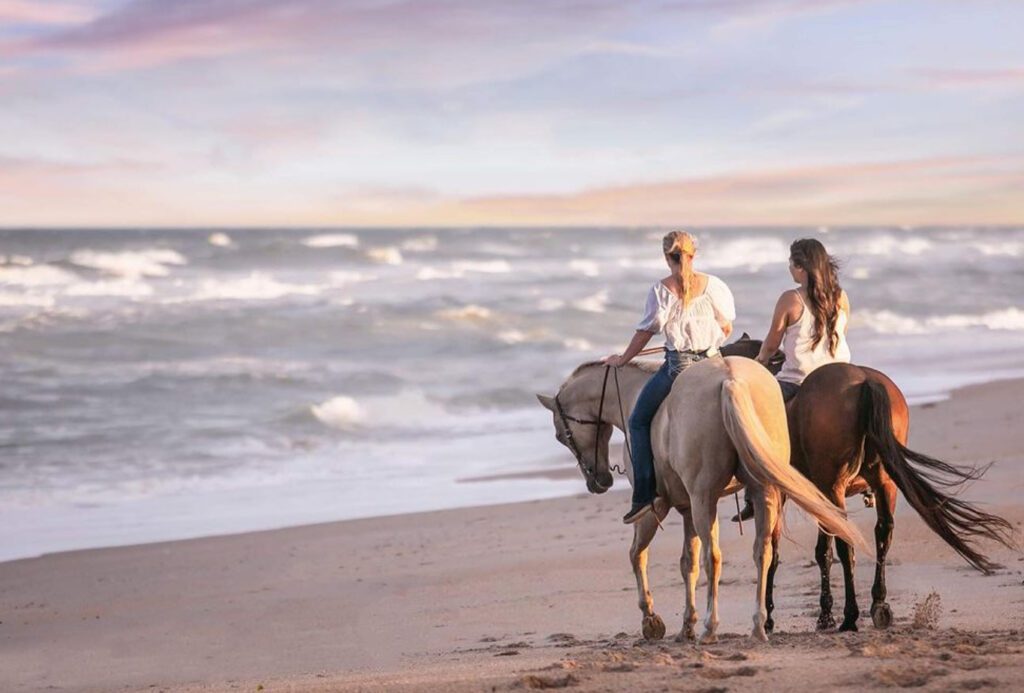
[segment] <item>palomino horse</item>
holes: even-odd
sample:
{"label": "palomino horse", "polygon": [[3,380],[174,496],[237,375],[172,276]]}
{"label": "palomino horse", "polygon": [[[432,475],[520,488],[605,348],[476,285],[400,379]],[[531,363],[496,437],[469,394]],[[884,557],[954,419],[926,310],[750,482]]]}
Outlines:
{"label": "palomino horse", "polygon": [[[769,567],[772,562],[772,534],[777,522],[783,492],[828,530],[848,543],[863,540],[841,510],[789,466],[789,438],[781,392],[771,375],[757,363],[740,357],[713,358],[692,365],[679,375],[672,390],[653,421],[651,433],[659,495],[669,505],[655,510],[662,517],[670,505],[684,515],[684,548],[681,566],[686,589],[686,605],[682,635],[691,637],[697,620],[695,594],[699,569],[695,557],[703,544],[702,560],[708,575],[707,610],[701,642],[714,642],[718,623],[718,588],[722,561],[718,541],[717,502],[735,476],[749,487],[755,510],[754,560],[758,571],[753,636],[766,641],[766,591]],[[608,464],[608,442],[613,427],[623,429],[637,396],[651,374],[654,364],[631,363],[616,370],[616,395],[622,407],[604,406],[608,368],[599,363],[582,364],[564,383],[555,397],[537,396],[543,405],[553,412],[556,438],[573,452],[592,490],[598,491],[612,485]],[[664,625],[654,614],[646,584],[645,565],[639,567],[631,549],[644,614],[644,635],[664,635]]]}
{"label": "palomino horse", "polygon": [[[876,562],[871,611],[874,626],[888,628],[893,616],[886,600],[885,561],[892,542],[897,489],[931,529],[973,567],[986,574],[998,567],[974,546],[975,539],[990,539],[1014,548],[1012,525],[1003,518],[984,512],[954,495],[964,483],[979,478],[987,468],[959,467],[906,448],[910,415],[904,395],[885,374],[867,367],[836,363],[818,368],[807,377],[796,396],[787,405],[793,465],[834,503],[845,508],[845,498],[871,488],[876,497]],[[818,629],[835,628],[830,583],[832,536],[820,531],[815,553],[822,577]],[[859,614],[854,585],[855,552],[846,542],[836,538],[836,549],[843,568],[845,587],[844,617],[839,631],[856,631]],[[732,353],[753,357],[760,351],[761,341],[742,339],[730,345]],[[767,599],[770,619],[774,575],[779,557],[776,532]]]}

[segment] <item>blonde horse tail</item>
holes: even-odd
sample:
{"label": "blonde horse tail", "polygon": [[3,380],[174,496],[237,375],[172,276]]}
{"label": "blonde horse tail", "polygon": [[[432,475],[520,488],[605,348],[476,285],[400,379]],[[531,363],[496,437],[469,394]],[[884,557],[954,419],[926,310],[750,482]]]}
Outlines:
{"label": "blonde horse tail", "polygon": [[748,383],[741,379],[729,377],[724,380],[722,388],[722,411],[725,428],[736,449],[745,472],[763,486],[776,486],[805,511],[815,518],[823,530],[852,545],[868,546],[860,533],[848,520],[845,512],[830,501],[806,478],[789,465],[788,446],[781,446],[771,439],[755,408]]}

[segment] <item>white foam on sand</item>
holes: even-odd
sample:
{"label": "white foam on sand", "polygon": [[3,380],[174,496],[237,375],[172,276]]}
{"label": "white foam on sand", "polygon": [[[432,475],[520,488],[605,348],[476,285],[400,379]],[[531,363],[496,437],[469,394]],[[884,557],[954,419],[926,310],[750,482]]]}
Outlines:
{"label": "white foam on sand", "polygon": [[338,247],[355,248],[359,246],[359,240],[357,236],[350,234],[320,234],[305,238],[301,241],[303,245],[312,248],[331,248]]}
{"label": "white foam on sand", "polygon": [[187,264],[187,258],[172,249],[155,248],[135,251],[104,252],[85,249],[73,252],[69,259],[74,264],[82,267],[101,271],[105,273],[128,278],[153,277],[162,277],[170,274],[170,266],[179,266]]}

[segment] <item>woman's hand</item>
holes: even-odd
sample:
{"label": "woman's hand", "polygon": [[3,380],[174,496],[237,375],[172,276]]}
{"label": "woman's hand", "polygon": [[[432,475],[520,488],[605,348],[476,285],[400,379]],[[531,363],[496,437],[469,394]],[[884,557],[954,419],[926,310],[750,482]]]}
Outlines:
{"label": "woman's hand", "polygon": [[606,365],[617,368],[628,363],[628,360],[623,357],[623,355],[615,354],[606,357],[601,361]]}

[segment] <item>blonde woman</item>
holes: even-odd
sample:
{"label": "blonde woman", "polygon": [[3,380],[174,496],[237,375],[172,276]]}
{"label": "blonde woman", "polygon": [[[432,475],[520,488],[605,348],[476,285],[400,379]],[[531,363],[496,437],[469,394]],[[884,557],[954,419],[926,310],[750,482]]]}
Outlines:
{"label": "blonde woman", "polygon": [[665,235],[662,242],[664,255],[670,274],[652,285],[648,293],[644,314],[630,343],[623,353],[606,357],[603,362],[615,368],[626,364],[642,350],[656,333],[664,333],[666,351],[664,364],[650,379],[640,394],[628,422],[633,470],[633,492],[631,509],[622,520],[628,524],[634,523],[650,511],[656,494],[653,454],[650,438],[651,423],[659,407],[670,391],[675,377],[689,365],[716,354],[731,332],[735,314],[734,299],[727,285],[717,277],[693,270],[693,261],[697,251],[695,239],[685,231],[674,231]]}

